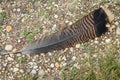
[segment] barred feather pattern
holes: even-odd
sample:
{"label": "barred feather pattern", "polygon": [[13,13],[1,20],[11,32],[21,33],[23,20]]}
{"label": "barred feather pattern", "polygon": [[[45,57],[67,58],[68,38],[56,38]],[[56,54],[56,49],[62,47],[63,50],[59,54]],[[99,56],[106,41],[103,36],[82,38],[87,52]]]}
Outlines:
{"label": "barred feather pattern", "polygon": [[83,43],[89,41],[91,39],[95,39],[93,38],[101,36],[103,33],[107,32],[108,29],[107,29],[106,25],[109,21],[107,17],[108,17],[104,10],[101,8],[98,9],[91,12],[87,15],[70,26],[68,27],[66,27],[61,30],[60,31],[47,36],[39,40],[37,40],[31,43],[24,47],[23,48],[21,51],[23,54],[34,53],[46,53],[50,51],[63,49],[66,48],[71,47],[76,44],[79,43]]}

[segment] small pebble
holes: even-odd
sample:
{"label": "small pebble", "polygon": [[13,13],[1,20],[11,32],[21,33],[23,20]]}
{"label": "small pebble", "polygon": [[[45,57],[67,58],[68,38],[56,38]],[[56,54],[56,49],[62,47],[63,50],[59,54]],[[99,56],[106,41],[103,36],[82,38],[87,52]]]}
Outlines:
{"label": "small pebble", "polygon": [[19,56],[20,58],[21,54],[16,54],[18,58]]}
{"label": "small pebble", "polygon": [[63,65],[61,66],[66,66],[68,64],[64,62],[60,63]]}
{"label": "small pebble", "polygon": [[3,66],[6,67],[7,65],[7,63],[3,63]]}
{"label": "small pebble", "polygon": [[14,59],[10,57],[8,57],[7,60],[9,61],[13,61]]}
{"label": "small pebble", "polygon": [[115,22],[115,26],[116,24],[118,27],[119,23],[120,22]]}
{"label": "small pebble", "polygon": [[120,28],[118,27],[117,26],[116,33],[118,35],[120,35]]}
{"label": "small pebble", "polygon": [[50,66],[52,69],[54,66],[53,62]]}
{"label": "small pebble", "polygon": [[12,26],[6,26],[6,31],[9,32],[12,30]]}
{"label": "small pebble", "polygon": [[110,43],[111,39],[106,39],[105,41],[106,43]]}
{"label": "small pebble", "polygon": [[95,40],[94,43],[96,44],[100,44],[98,43],[100,42]]}
{"label": "small pebble", "polygon": [[72,25],[74,23],[70,22],[69,23],[68,25]]}
{"label": "small pebble", "polygon": [[20,69],[17,68],[13,68],[13,72],[16,72]]}
{"label": "small pebble", "polygon": [[76,47],[77,49],[80,48],[80,44],[76,44]]}
{"label": "small pebble", "polygon": [[70,50],[72,53],[74,51],[73,47],[71,47]]}
{"label": "small pebble", "polygon": [[20,39],[16,42],[20,43],[22,41]]}
{"label": "small pebble", "polygon": [[76,56],[73,56],[72,59],[74,62],[76,58]]}
{"label": "small pebble", "polygon": [[24,73],[24,71],[22,69],[18,70],[22,73]]}
{"label": "small pebble", "polygon": [[59,68],[60,66],[60,65],[57,61],[55,64],[55,67]]}
{"label": "small pebble", "polygon": [[52,28],[53,31],[55,31],[57,26],[55,23]]}
{"label": "small pebble", "polygon": [[33,65],[33,62],[30,62],[27,64],[32,65]]}
{"label": "small pebble", "polygon": [[48,52],[48,55],[51,56],[53,54],[50,52]]}
{"label": "small pebble", "polygon": [[15,48],[11,51],[14,53],[18,50]]}
{"label": "small pebble", "polygon": [[66,57],[67,56],[63,56],[62,58],[65,62],[67,60]]}
{"label": "small pebble", "polygon": [[0,13],[4,12],[3,11],[1,7],[0,9]]}
{"label": "small pebble", "polygon": [[69,23],[68,19],[67,21],[66,19],[65,23]]}
{"label": "small pebble", "polygon": [[55,13],[54,18],[58,18],[58,14],[57,16]]}
{"label": "small pebble", "polygon": [[28,73],[32,72],[30,71],[32,70],[28,68],[26,71]]}
{"label": "small pebble", "polygon": [[37,66],[32,67],[35,69],[36,69],[39,67]]}
{"label": "small pebble", "polygon": [[97,56],[98,55],[94,54],[93,57],[96,58]]}
{"label": "small pebble", "polygon": [[31,72],[32,74],[36,74],[37,73],[36,70],[33,69]]}
{"label": "small pebble", "polygon": [[45,71],[43,70],[39,70],[38,73],[39,76],[41,76],[45,75]]}
{"label": "small pebble", "polygon": [[6,45],[5,48],[6,51],[11,51],[13,47],[12,45]]}
{"label": "small pebble", "polygon": [[14,12],[17,10],[14,8],[13,11]]}
{"label": "small pebble", "polygon": [[78,64],[76,63],[72,66],[77,67],[78,67]]}
{"label": "small pebble", "polygon": [[19,64],[16,64],[16,67],[19,67]]}
{"label": "small pebble", "polygon": [[0,55],[4,55],[8,53],[4,51],[0,51]]}
{"label": "small pebble", "polygon": [[22,10],[19,8],[17,8],[17,12],[20,12]]}

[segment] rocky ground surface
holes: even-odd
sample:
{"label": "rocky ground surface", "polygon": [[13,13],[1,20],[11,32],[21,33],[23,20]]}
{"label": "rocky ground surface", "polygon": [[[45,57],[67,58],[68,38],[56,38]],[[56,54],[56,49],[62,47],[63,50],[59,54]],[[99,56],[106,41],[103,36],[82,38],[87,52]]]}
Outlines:
{"label": "rocky ground surface", "polygon": [[[116,55],[119,60],[120,60],[120,13],[120,7],[119,0],[108,1],[96,0],[87,1],[85,0],[84,1],[80,0],[0,0],[0,53],[0,79],[3,80],[23,80],[27,78],[40,80],[61,80],[61,76],[62,70],[64,66],[68,66],[71,64],[75,67],[79,69],[83,67],[89,66],[89,64],[83,59],[89,56],[88,54],[91,53],[93,58],[94,58],[96,63],[98,53],[100,56],[104,56],[106,51],[110,48],[108,47],[113,47],[118,50],[117,51]],[[111,23],[117,28],[107,33],[101,37],[83,44],[79,44],[74,47],[67,49],[58,51],[48,52],[47,54],[33,55],[24,55],[20,53],[16,54],[13,53],[19,50],[23,47],[23,46],[29,42],[34,41],[32,40],[40,38],[44,35],[52,33],[66,26],[70,25],[76,21],[77,20],[81,18],[89,12],[100,6],[101,5],[109,5],[109,9],[115,14],[115,18],[113,22]]]}

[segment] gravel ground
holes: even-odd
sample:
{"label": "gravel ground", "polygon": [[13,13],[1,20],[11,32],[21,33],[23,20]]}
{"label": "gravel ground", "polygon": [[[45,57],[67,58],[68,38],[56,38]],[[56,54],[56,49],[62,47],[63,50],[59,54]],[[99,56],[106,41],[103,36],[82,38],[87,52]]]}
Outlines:
{"label": "gravel ground", "polygon": [[[4,13],[5,14],[5,18],[4,19],[0,19],[0,54],[0,79],[3,80],[20,80],[28,74],[33,80],[37,79],[38,80],[61,80],[61,76],[60,78],[61,72],[63,67],[68,65],[72,63],[75,67],[79,69],[88,65],[84,60],[85,57],[89,57],[87,53],[91,53],[96,60],[97,54],[104,55],[105,51],[106,52],[108,47],[111,46],[116,47],[117,51],[117,57],[120,58],[120,37],[119,39],[120,33],[120,5],[118,1],[120,0],[113,1],[95,0],[88,1],[76,0],[0,0],[0,13]],[[83,44],[79,44],[74,47],[67,49],[58,51],[50,52],[46,54],[34,55],[24,55],[19,53],[17,54],[12,54],[15,52],[19,50],[26,44],[34,39],[36,39],[40,38],[44,35],[52,33],[66,26],[70,25],[77,20],[96,8],[101,5],[110,5],[110,9],[115,15],[115,19],[112,24],[116,26],[116,29],[111,31],[107,33],[101,37]],[[24,34],[30,34],[30,36],[27,36]],[[25,33],[25,30],[29,32]],[[1,55],[4,54],[6,55]]]}

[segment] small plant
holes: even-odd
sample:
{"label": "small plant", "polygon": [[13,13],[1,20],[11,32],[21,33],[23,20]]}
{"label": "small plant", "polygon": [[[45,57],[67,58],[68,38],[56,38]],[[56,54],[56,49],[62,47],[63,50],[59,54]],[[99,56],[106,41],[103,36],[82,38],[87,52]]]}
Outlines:
{"label": "small plant", "polygon": [[22,63],[26,62],[27,58],[23,57],[22,56],[19,60],[21,64]]}
{"label": "small plant", "polygon": [[120,0],[115,0],[116,4],[119,5],[120,5]]}
{"label": "small plant", "polygon": [[[77,1],[78,0],[74,0],[70,3],[69,8],[70,12],[73,14],[77,12],[77,7],[76,9]],[[69,4],[69,3],[68,2],[68,4]]]}
{"label": "small plant", "polygon": [[0,15],[0,19],[4,19],[5,17],[4,13],[1,12]]}
{"label": "small plant", "polygon": [[2,12],[0,12],[0,25],[3,24],[4,18],[5,18],[5,14]]}
{"label": "small plant", "polygon": [[50,18],[50,14],[42,10],[38,10],[38,14],[44,18],[49,19]]}
{"label": "small plant", "polygon": [[23,30],[22,35],[26,38],[28,42],[32,42],[34,40],[34,36],[38,33],[38,30]]}
{"label": "small plant", "polygon": [[100,0],[100,2],[99,0],[100,4],[104,4],[108,2],[108,0]]}
{"label": "small plant", "polygon": [[21,80],[37,80],[35,79],[34,79],[34,75],[32,74],[25,74],[27,75],[23,75],[25,76],[20,79]]}
{"label": "small plant", "polygon": [[2,28],[0,26],[0,36],[2,33]]}
{"label": "small plant", "polygon": [[55,7],[52,1],[50,0],[48,0],[48,7],[51,7],[53,9]]}
{"label": "small plant", "polygon": [[107,46],[104,54],[106,56],[101,56],[101,54],[97,54],[97,58],[96,56],[97,59],[96,59],[91,56],[94,56],[90,53],[88,53],[88,57],[84,58],[86,59],[85,65],[87,62],[88,66],[84,65],[79,68],[81,69],[78,69],[73,66],[69,65],[70,66],[66,66],[63,68],[62,75],[62,80],[119,80],[120,78],[120,62],[118,61],[119,59],[115,56],[117,52],[117,48],[112,44],[113,45],[109,44],[111,45]]}
{"label": "small plant", "polygon": [[63,69],[62,76],[63,74],[62,80],[79,80],[80,76],[80,70],[75,67],[72,67],[70,71],[66,69],[68,68],[67,67]]}

